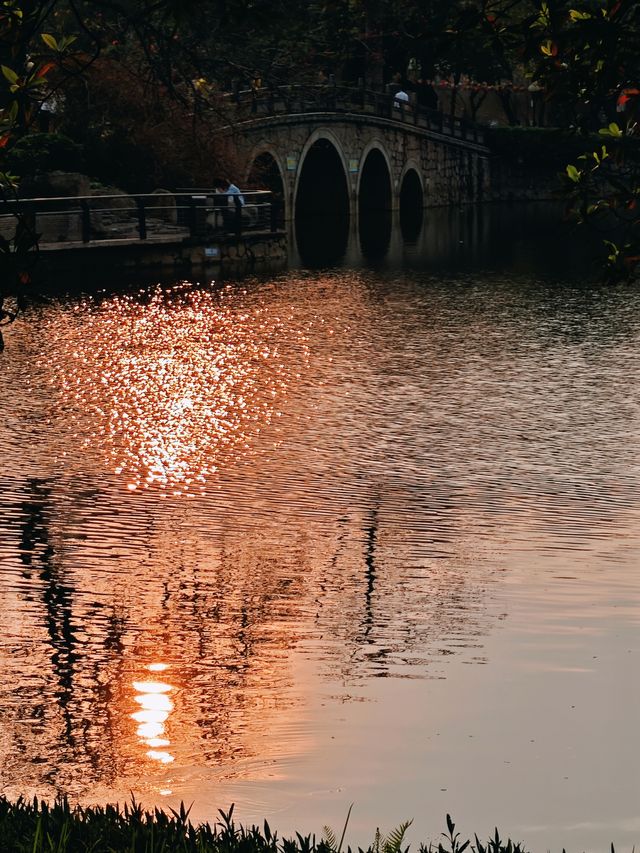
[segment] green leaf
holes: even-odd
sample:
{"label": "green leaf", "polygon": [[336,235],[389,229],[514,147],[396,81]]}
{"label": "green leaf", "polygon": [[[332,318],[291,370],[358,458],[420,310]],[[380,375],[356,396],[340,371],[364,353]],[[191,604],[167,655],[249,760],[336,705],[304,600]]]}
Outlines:
{"label": "green leaf", "polygon": [[540,9],[540,13],[536,23],[536,24],[543,29],[550,25],[550,20],[549,7],[547,3],[542,3]]}
{"label": "green leaf", "polygon": [[0,172],[0,187],[4,189],[16,189],[18,182],[18,177],[8,172]]}
{"label": "green leaf", "polygon": [[41,33],[41,38],[45,45],[54,51],[59,52],[60,48],[58,43],[56,39],[53,35],[45,33]]}
{"label": "green leaf", "polygon": [[70,36],[65,36],[60,40],[59,45],[59,51],[62,52],[66,51],[71,44],[77,40],[77,36],[73,35],[68,35]]}
{"label": "green leaf", "polygon": [[606,136],[615,137],[619,138],[623,136],[623,133],[619,126],[615,123],[611,123],[608,127],[599,129],[598,133],[602,136]]}
{"label": "green leaf", "polygon": [[604,245],[607,246],[610,252],[607,258],[610,264],[614,264],[617,262],[620,255],[620,248],[613,242],[608,240],[604,240]]}
{"label": "green leaf", "polygon": [[576,166],[570,164],[566,166],[566,172],[569,179],[577,183],[580,179],[582,173],[578,170]]}
{"label": "green leaf", "polygon": [[10,84],[15,85],[18,83],[19,78],[16,72],[7,66],[3,65],[1,67],[4,77],[8,80]]}

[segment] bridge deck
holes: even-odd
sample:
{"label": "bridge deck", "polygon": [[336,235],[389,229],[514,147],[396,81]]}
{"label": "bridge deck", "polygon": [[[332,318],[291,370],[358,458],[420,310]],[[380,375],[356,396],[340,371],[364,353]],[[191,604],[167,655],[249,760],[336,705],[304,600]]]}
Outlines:
{"label": "bridge deck", "polygon": [[450,142],[457,140],[484,146],[484,131],[482,127],[461,117],[413,103],[397,103],[391,93],[337,85],[291,85],[240,92],[223,96],[224,113],[231,127],[249,122],[263,122],[271,118],[295,117],[299,121],[301,117],[334,117],[341,116],[342,120],[361,121],[381,120],[446,139]]}

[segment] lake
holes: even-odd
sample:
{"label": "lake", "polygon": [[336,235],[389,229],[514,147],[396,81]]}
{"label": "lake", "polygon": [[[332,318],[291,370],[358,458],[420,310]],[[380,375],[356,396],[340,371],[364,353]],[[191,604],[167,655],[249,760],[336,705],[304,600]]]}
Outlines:
{"label": "lake", "polygon": [[332,222],[299,238],[289,270],[236,282],[113,283],[98,290],[89,277],[35,306],[7,332],[0,368],[4,413],[0,427],[0,789],[9,796],[65,794],[81,804],[127,800],[132,792],[145,806],[191,803],[193,820],[212,820],[232,803],[243,823],[268,821],[281,833],[341,830],[350,804],[354,803],[346,840],[356,846],[412,817],[409,842],[437,840],[449,811],[465,837],[500,830],[534,851],[629,849],[640,840],[638,726],[640,687],[640,289],[594,283],[585,251],[546,208],[428,211],[422,223],[372,222],[359,229]]}

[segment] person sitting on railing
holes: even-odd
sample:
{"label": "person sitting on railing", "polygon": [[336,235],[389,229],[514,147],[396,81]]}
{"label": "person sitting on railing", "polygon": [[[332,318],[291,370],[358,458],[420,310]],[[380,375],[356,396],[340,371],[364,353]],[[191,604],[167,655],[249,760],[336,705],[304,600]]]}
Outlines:
{"label": "person sitting on railing", "polygon": [[242,207],[245,205],[245,199],[239,188],[226,178],[220,181],[216,191],[229,197],[229,203]]}
{"label": "person sitting on railing", "polygon": [[241,226],[241,220],[242,210],[245,205],[245,200],[244,196],[238,187],[226,178],[219,180],[216,192],[226,197],[226,205],[223,205],[222,212],[224,228],[228,230],[238,230]]}

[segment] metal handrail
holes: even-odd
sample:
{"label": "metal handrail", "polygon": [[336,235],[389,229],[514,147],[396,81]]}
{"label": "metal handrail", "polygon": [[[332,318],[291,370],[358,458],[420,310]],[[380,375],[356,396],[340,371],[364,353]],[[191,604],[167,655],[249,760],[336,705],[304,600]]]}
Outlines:
{"label": "metal handrail", "polygon": [[329,83],[325,84],[295,84],[246,90],[225,94],[222,99],[229,112],[235,112],[240,121],[254,120],[261,117],[283,114],[306,114],[319,111],[371,115],[405,124],[412,124],[417,127],[441,134],[482,144],[484,140],[483,128],[462,117],[447,114],[439,110],[408,102],[404,102],[398,106],[393,93]]}
{"label": "metal handrail", "polygon": [[[77,216],[80,241],[86,243],[110,239],[99,235],[104,232],[102,223],[96,221],[96,217],[105,214],[114,215],[117,222],[112,223],[112,227],[137,219],[135,227],[139,241],[148,240],[150,223],[165,222],[164,235],[180,233],[183,238],[201,239],[211,236],[241,235],[247,232],[276,231],[278,222],[277,199],[267,190],[243,191],[244,206],[237,196],[217,192],[211,188],[166,193],[168,203],[163,204],[163,194],[113,194],[82,196],[66,196],[31,198],[0,202],[0,218],[18,214],[29,219],[33,230],[38,234],[38,219],[56,216]],[[165,220],[168,211],[171,222]],[[128,200],[132,204],[123,207]]]}

